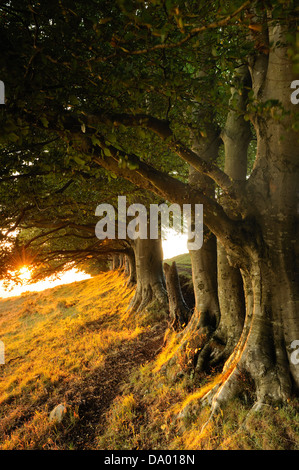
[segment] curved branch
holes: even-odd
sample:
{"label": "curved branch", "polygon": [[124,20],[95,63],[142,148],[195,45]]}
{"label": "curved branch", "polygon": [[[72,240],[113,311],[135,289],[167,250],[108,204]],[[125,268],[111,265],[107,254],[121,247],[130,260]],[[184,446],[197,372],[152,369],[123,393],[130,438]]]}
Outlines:
{"label": "curved branch", "polygon": [[234,200],[237,205],[241,206],[243,198],[243,183],[234,180],[217,166],[213,162],[206,161],[195,152],[185,146],[182,142],[177,139],[171,129],[168,121],[163,120],[143,114],[132,115],[122,114],[109,115],[94,115],[85,117],[86,125],[97,129],[100,123],[112,123],[116,125],[122,124],[129,127],[143,127],[152,131],[161,138],[168,148],[173,151],[183,160],[190,164],[198,171],[210,177],[226,194],[230,199]]}
{"label": "curved branch", "polygon": [[194,28],[183,38],[181,40],[174,43],[163,43],[147,48],[137,50],[133,51],[127,50],[123,47],[121,49],[122,52],[128,55],[140,55],[145,54],[159,50],[169,49],[173,49],[179,47],[190,40],[206,30],[219,28],[228,24],[229,24],[230,20],[234,18],[246,8],[250,6],[251,2],[247,1],[236,10],[232,13],[226,17],[218,21],[215,21],[207,25],[202,26]]}
{"label": "curved branch", "polygon": [[237,222],[229,218],[222,207],[214,199],[210,198],[199,191],[163,172],[142,161],[135,155],[130,155],[130,160],[139,167],[133,171],[127,168],[120,168],[118,164],[118,157],[125,154],[112,146],[107,147],[111,155],[102,157],[94,151],[93,160],[102,167],[143,188],[147,188],[160,196],[162,195],[167,200],[181,204],[203,204],[204,208],[204,222],[215,235],[226,245],[232,249],[233,247],[230,242],[237,229]]}

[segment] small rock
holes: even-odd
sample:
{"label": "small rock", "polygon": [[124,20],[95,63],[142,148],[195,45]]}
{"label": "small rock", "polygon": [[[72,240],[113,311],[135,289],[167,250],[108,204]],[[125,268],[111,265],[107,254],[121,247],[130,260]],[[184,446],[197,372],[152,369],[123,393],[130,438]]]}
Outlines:
{"label": "small rock", "polygon": [[51,422],[55,421],[59,423],[63,420],[64,417],[67,410],[66,406],[62,405],[64,404],[59,404],[52,410],[49,416],[49,421]]}

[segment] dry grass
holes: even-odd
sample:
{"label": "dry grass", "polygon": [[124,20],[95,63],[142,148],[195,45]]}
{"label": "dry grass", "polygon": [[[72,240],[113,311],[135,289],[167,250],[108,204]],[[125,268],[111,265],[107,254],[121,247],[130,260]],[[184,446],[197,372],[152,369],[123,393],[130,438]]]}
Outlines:
{"label": "dry grass", "polygon": [[[92,376],[93,372],[102,367],[108,352],[117,350],[120,344],[136,338],[144,328],[129,320],[128,304],[133,294],[133,290],[128,291],[125,285],[125,277],[111,272],[97,276],[92,279],[54,288],[38,293],[23,294],[19,297],[0,301],[0,323],[1,339],[5,345],[5,365],[0,365],[0,418],[1,448],[33,448],[37,440],[37,434],[43,434],[48,425],[48,414],[47,403],[51,397],[52,403],[57,389],[66,390],[87,376]],[[36,438],[29,440],[21,437],[34,431]]]}
{"label": "dry grass", "polygon": [[[37,293],[24,294],[19,297],[0,301],[0,339],[5,343],[6,365],[0,365],[0,449],[116,449],[160,449],[179,450],[246,449],[299,450],[298,400],[294,400],[285,406],[274,409],[269,407],[250,415],[250,405],[239,399],[234,400],[202,429],[209,416],[209,408],[201,406],[201,398],[222,376],[203,377],[200,386],[195,385],[191,374],[184,368],[185,360],[180,361],[179,349],[181,336],[168,330],[166,344],[159,354],[154,354],[163,338],[163,327],[159,324],[148,326],[130,313],[127,306],[135,291],[126,289],[126,280],[122,274],[109,272],[87,280]],[[60,425],[49,423],[49,413],[59,402],[67,405],[67,415]],[[190,355],[194,352],[190,343]]]}
{"label": "dry grass", "polygon": [[[251,413],[251,405],[238,398],[232,401],[210,420],[210,407],[202,404],[201,398],[224,378],[220,373],[203,378],[200,386],[195,387],[191,375],[185,374],[177,375],[177,363],[171,365],[171,356],[178,357],[178,342],[175,334],[171,332],[168,336],[168,343],[154,361],[139,370],[124,387],[122,396],[118,396],[108,413],[106,431],[98,440],[98,449],[121,449],[125,442],[126,449],[190,450],[299,450],[299,402],[295,399],[280,407],[265,407],[262,411]],[[126,413],[126,402],[121,399],[128,396],[134,401],[134,413]],[[166,371],[162,368],[167,361],[168,365]]]}

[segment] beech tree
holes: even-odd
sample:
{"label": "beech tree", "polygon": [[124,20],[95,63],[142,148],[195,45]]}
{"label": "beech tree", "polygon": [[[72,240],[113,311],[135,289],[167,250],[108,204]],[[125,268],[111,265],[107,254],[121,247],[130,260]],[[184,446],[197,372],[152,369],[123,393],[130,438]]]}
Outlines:
{"label": "beech tree", "polygon": [[[222,378],[209,394],[214,409],[239,392],[241,374],[247,372],[256,386],[257,408],[266,402],[284,401],[299,390],[299,367],[292,360],[292,343],[299,338],[298,303],[298,113],[291,99],[291,86],[298,78],[298,28],[295,2],[264,1],[260,2],[193,2],[152,0],[148,2],[121,1],[114,3],[102,1],[72,2],[66,0],[49,4],[33,2],[26,9],[20,1],[14,0],[1,7],[2,39],[4,47],[0,70],[7,89],[7,99],[2,128],[3,138],[21,146],[38,135],[61,139],[72,158],[87,165],[94,164],[168,201],[179,203],[203,204],[206,244],[202,252],[192,254],[196,309],[181,336],[182,347],[191,334],[198,343],[194,359],[198,370],[220,359],[225,360]],[[159,267],[154,280],[143,271],[142,276],[152,288],[144,290],[160,300],[164,296]],[[255,152],[253,168],[248,163],[249,152]]]}
{"label": "beech tree", "polygon": [[[40,153],[32,148],[24,151],[13,149],[5,150],[2,164],[1,193],[2,237],[3,243],[1,251],[1,276],[5,279],[18,279],[18,268],[27,264],[31,269],[31,283],[52,275],[58,275],[74,266],[94,273],[98,269],[107,267],[107,260],[111,260],[112,269],[125,268],[125,259],[127,264],[128,286],[132,287],[137,283],[136,294],[130,307],[134,310],[141,310],[155,300],[151,292],[152,287],[147,279],[159,277],[160,281],[164,287],[164,277],[162,267],[163,258],[161,240],[132,240],[128,237],[119,240],[116,232],[116,239],[98,239],[95,229],[98,219],[94,211],[99,203],[108,203],[115,208],[117,225],[117,200],[122,194],[126,195],[126,210],[129,204],[139,201],[147,206],[158,199],[150,193],[142,191],[128,182],[120,182],[101,169],[92,167],[83,168],[81,162],[74,161],[69,167],[63,148],[43,145]],[[40,168],[38,162],[41,155],[47,155],[47,170]],[[12,156],[17,152],[19,165],[7,159],[7,154]],[[163,307],[166,313],[167,295],[163,286]],[[30,153],[30,160],[31,165],[26,164],[26,156]],[[144,243],[147,243],[146,252],[149,258],[144,257]],[[60,158],[57,162],[57,152]]]}

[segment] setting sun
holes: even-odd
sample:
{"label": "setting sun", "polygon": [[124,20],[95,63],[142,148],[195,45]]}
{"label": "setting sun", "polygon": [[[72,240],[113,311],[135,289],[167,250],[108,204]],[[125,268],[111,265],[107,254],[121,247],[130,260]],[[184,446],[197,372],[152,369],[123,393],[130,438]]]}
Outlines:
{"label": "setting sun", "polygon": [[21,285],[18,285],[13,282],[7,286],[4,285],[3,281],[0,281],[0,299],[3,298],[11,297],[20,295],[25,292],[33,292],[42,291],[49,288],[52,288],[58,285],[71,283],[76,282],[87,279],[88,279],[92,276],[84,272],[78,270],[74,268],[67,271],[59,276],[55,276],[49,277],[43,280],[29,284],[28,282],[31,278],[31,270],[26,266],[24,266],[18,270],[18,278],[22,281]]}
{"label": "setting sun", "polygon": [[26,266],[23,266],[23,267],[19,269],[19,273],[18,276],[23,282],[28,281],[31,277],[31,273],[30,269]]}

